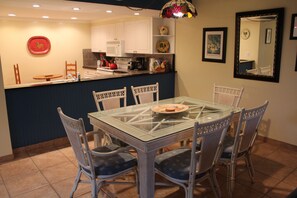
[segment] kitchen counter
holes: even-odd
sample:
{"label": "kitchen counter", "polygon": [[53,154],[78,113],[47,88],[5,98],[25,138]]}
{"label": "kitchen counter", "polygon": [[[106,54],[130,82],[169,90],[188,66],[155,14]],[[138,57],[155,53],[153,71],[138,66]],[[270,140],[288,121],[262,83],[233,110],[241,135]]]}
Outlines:
{"label": "kitchen counter", "polygon": [[83,118],[87,132],[93,129],[87,116],[88,113],[97,111],[93,96],[91,91],[103,91],[117,89],[127,87],[127,105],[133,105],[135,104],[131,89],[131,86],[138,86],[159,83],[159,99],[165,99],[174,97],[175,72],[161,73],[150,73],[147,71],[131,71],[127,73],[101,73],[97,76],[95,72],[84,73],[85,76],[79,81],[55,80],[51,81],[43,81],[38,83],[24,84],[6,87],[5,91],[10,132],[12,145],[13,149],[45,142],[67,136],[57,113],[57,107],[61,107],[66,114],[75,118]]}
{"label": "kitchen counter", "polygon": [[[81,78],[80,82],[96,80],[109,79],[126,77],[130,76],[134,76],[152,74],[157,74],[155,73],[150,72],[147,70],[141,71],[133,70],[127,71],[127,73],[120,72],[114,71],[116,72],[104,71],[98,71],[94,70],[84,69],[83,74],[81,74]],[[7,89],[24,88],[29,87],[43,86],[59,84],[72,83],[78,82],[77,80],[69,79],[56,79],[58,80],[46,81],[42,81],[30,83],[17,84],[4,86],[6,90]]]}

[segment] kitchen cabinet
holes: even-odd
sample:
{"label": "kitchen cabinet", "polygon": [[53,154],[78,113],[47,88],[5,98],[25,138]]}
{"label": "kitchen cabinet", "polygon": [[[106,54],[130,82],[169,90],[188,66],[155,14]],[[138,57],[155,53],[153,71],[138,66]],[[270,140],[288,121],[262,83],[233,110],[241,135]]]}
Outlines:
{"label": "kitchen cabinet", "polygon": [[125,52],[127,53],[140,54],[151,54],[152,52],[152,20],[150,17],[149,19],[134,21],[125,22],[125,28],[124,32],[125,38]]}
{"label": "kitchen cabinet", "polygon": [[106,26],[102,25],[100,26],[96,26],[91,28],[91,48],[92,52],[106,52]]}
{"label": "kitchen cabinet", "polygon": [[124,23],[114,23],[116,24],[112,24],[106,25],[106,41],[120,40],[124,40]]}
{"label": "kitchen cabinet", "polygon": [[[160,42],[165,41],[169,43],[169,50],[167,54],[174,54],[175,52],[175,20],[173,19],[167,19],[157,18],[153,18],[153,37],[152,35],[153,41],[153,45],[152,43],[153,49],[153,53],[156,54],[165,54],[163,53],[158,52],[157,48],[157,44]],[[163,35],[160,32],[160,28],[163,26],[168,29],[168,33]]]}

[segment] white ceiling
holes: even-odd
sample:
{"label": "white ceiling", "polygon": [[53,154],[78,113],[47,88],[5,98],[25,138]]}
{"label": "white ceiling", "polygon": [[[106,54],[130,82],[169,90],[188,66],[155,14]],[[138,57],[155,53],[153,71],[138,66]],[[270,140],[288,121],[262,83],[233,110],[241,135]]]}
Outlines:
{"label": "white ceiling", "polygon": [[[89,3],[69,1],[59,0],[0,0],[0,19],[11,18],[7,15],[12,13],[16,15],[12,18],[19,19],[26,19],[55,20],[71,20],[70,17],[74,17],[78,18],[74,21],[85,22],[93,22],[102,20],[119,19],[129,17],[134,17],[147,16],[158,17],[160,11],[146,9],[139,11],[140,16],[134,16],[135,11],[123,6],[115,6],[103,4]],[[81,11],[73,11],[72,8],[75,7],[79,7]],[[33,8],[32,5],[34,4],[38,4],[41,6],[38,8]],[[42,16],[49,16],[49,19],[42,19]],[[106,10],[112,10],[112,13],[106,13]]]}

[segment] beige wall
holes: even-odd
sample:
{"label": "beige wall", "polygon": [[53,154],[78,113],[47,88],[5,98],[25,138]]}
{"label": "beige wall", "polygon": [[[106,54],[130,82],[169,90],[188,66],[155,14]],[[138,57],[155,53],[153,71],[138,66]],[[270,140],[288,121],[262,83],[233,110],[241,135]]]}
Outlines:
{"label": "beige wall", "polygon": [[1,58],[0,60],[0,113],[0,137],[1,142],[0,145],[0,157],[12,155],[12,151],[10,135],[9,130],[8,120],[6,104],[5,94],[2,75]]}
{"label": "beige wall", "polygon": [[[83,63],[82,49],[90,48],[90,24],[86,23],[44,21],[4,20],[0,20],[0,53],[2,58],[2,62],[4,81],[4,86],[15,84],[13,68],[13,64],[19,63],[22,84],[25,83],[38,82],[31,77],[36,75],[57,73],[65,75],[65,60],[73,63],[76,59],[80,70]],[[51,41],[51,49],[49,53],[45,55],[32,55],[27,48],[27,40],[33,36],[45,36]]]}
{"label": "beige wall", "polygon": [[[274,139],[292,144],[297,146],[297,91],[296,87],[297,83],[297,72],[294,71],[296,56],[296,40],[289,40],[289,35],[291,16],[293,13],[297,13],[296,1],[292,0],[252,0],[248,1],[242,0],[194,0],[193,2],[197,7],[198,13],[198,17],[191,19],[187,19],[177,20],[176,37],[176,68],[177,72],[176,91],[176,95],[185,95],[208,100],[212,100],[212,95],[213,83],[236,87],[244,87],[244,93],[240,106],[249,107],[261,104],[266,100],[270,101],[264,120],[270,122],[270,126],[269,131],[262,135]],[[276,8],[285,6],[285,16],[282,55],[280,77],[280,83],[272,83],[268,82],[233,78],[234,53],[235,37],[235,14],[236,12]],[[202,62],[202,30],[206,27],[228,27],[226,64],[220,63]]]}

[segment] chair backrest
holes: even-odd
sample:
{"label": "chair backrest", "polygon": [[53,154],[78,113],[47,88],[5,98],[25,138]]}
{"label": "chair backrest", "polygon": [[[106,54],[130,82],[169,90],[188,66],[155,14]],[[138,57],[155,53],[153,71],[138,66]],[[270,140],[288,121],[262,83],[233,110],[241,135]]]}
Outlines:
{"label": "chair backrest", "polygon": [[244,90],[242,86],[242,88],[235,88],[223,86],[221,86],[214,84],[213,97],[213,102],[221,104],[228,105],[235,107],[238,107],[243,91]]}
{"label": "chair backrest", "polygon": [[135,104],[140,104],[147,103],[160,100],[159,99],[159,84],[158,83],[154,84],[142,86],[138,86],[138,87],[131,86],[132,93],[135,101]]}
{"label": "chair backrest", "polygon": [[268,101],[264,101],[266,102],[262,105],[254,108],[248,109],[242,109],[238,124],[238,126],[235,135],[234,146],[233,151],[234,155],[231,155],[235,157],[236,157],[238,153],[246,152],[247,151],[252,148],[253,145],[257,135],[257,131],[260,123],[266,110],[268,105]]}
{"label": "chair backrest", "polygon": [[[197,122],[195,123],[194,128],[192,147],[191,158],[190,174],[190,178],[193,182],[196,175],[205,172],[213,167],[217,162],[222,151],[222,144],[228,128],[233,116],[233,112],[229,115],[224,117],[224,118],[206,123],[200,124]],[[200,147],[196,145],[200,141]]]}
{"label": "chair backrest", "polygon": [[263,75],[267,75],[272,76],[273,72],[272,71],[272,67],[269,65],[270,66],[260,67],[260,73]]}
{"label": "chair backrest", "polygon": [[21,82],[19,68],[18,64],[14,65],[14,72],[16,84],[21,84]]}
{"label": "chair backrest", "polygon": [[74,62],[76,63],[67,63],[67,61],[65,61],[65,65],[66,77],[66,79],[68,75],[71,74],[73,78],[74,77],[77,77],[77,61]]}
{"label": "chair backrest", "polygon": [[60,117],[70,143],[74,152],[79,165],[93,172],[92,170],[94,170],[92,160],[90,149],[88,145],[85,128],[82,118],[80,118],[77,120],[72,118],[65,115],[60,107],[58,107],[57,110]]}
{"label": "chair backrest", "polygon": [[98,111],[104,110],[108,110],[112,109],[119,108],[122,106],[126,106],[126,87],[125,87],[122,89],[112,90],[108,91],[98,92],[92,91],[93,95],[96,105]]}

